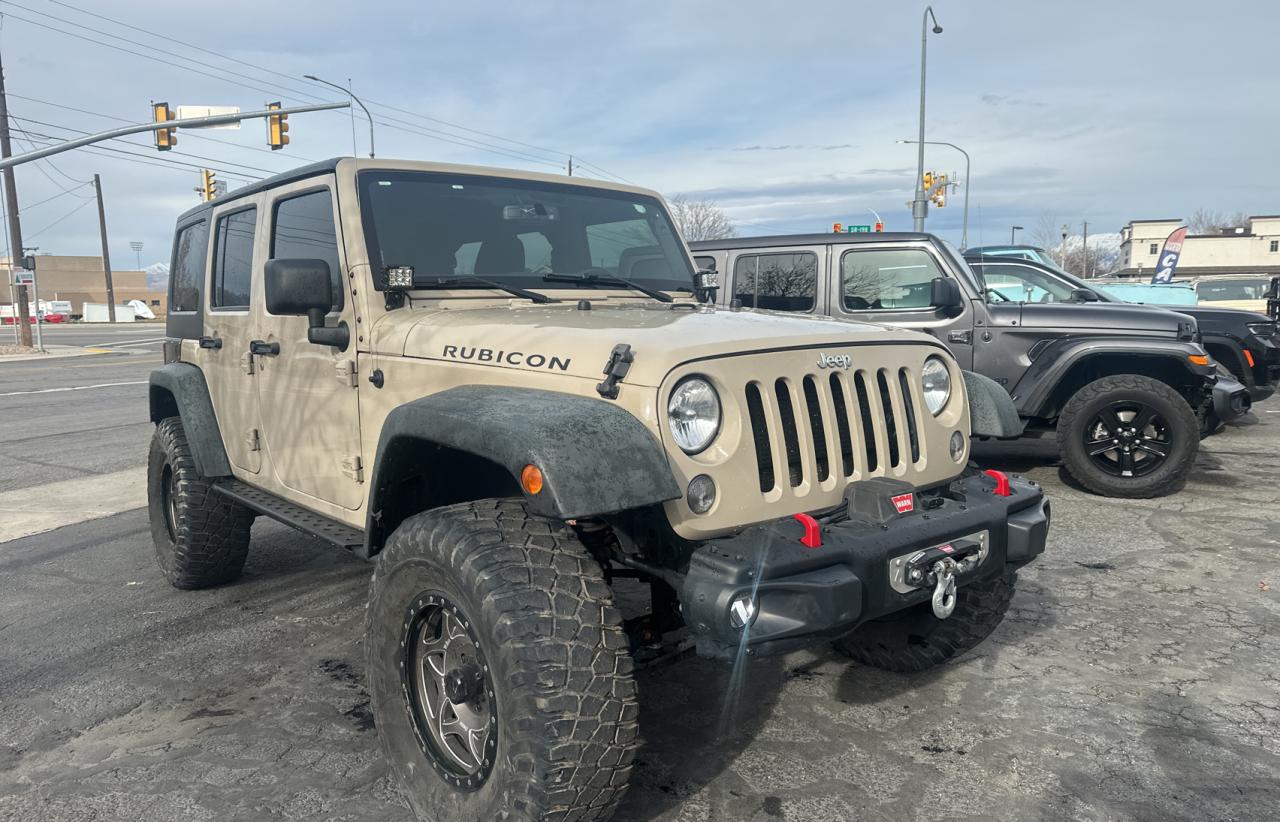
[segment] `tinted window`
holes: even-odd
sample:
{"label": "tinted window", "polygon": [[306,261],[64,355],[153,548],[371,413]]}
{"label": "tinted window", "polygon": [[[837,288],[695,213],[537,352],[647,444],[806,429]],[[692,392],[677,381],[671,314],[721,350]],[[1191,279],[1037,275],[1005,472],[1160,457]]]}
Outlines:
{"label": "tinted window", "polygon": [[171,311],[198,311],[204,282],[205,266],[208,244],[208,222],[202,221],[183,228],[176,237],[173,264],[171,275]]}
{"label": "tinted window", "polygon": [[274,259],[322,259],[328,264],[331,278],[332,300],[335,311],[341,309],[343,302],[342,274],[330,192],[324,189],[278,201],[275,207],[270,257]]}
{"label": "tinted window", "polygon": [[845,252],[841,259],[842,303],[846,311],[925,308],[931,305],[931,280],[944,276],[933,256],[921,249],[869,249]]}
{"label": "tinted window", "polygon": [[249,208],[223,217],[218,220],[215,238],[213,290],[211,301],[212,307],[231,308],[245,308],[249,307],[252,276],[253,249],[256,223],[256,208]]}
{"label": "tinted window", "polygon": [[796,252],[739,256],[734,265],[734,298],[740,300],[743,306],[773,310],[806,312],[814,309],[817,284],[817,256],[810,252]]}
{"label": "tinted window", "polygon": [[666,290],[692,290],[692,272],[686,250],[658,199],[640,194],[556,183],[420,172],[367,171],[358,176],[370,260],[377,274],[391,266],[412,266],[419,284],[430,285],[434,278],[471,274],[541,290],[576,287],[574,283],[544,280],[545,274],[577,274],[596,268]]}

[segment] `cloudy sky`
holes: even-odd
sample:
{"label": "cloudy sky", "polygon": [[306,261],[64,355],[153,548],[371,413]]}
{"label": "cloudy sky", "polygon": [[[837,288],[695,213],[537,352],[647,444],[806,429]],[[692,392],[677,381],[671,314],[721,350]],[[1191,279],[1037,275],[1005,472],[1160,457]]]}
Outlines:
{"label": "cloudy sky", "polygon": [[[339,97],[300,78],[308,73],[353,85],[374,111],[379,156],[478,163],[552,171],[572,152],[584,172],[717,201],[747,234],[826,230],[833,221],[869,222],[874,208],[892,229],[908,229],[916,153],[893,140],[916,135],[922,5],[860,2],[691,0],[640,4],[583,2],[261,2],[187,3],[151,0],[0,0],[0,41],[18,149],[149,118],[149,100],[255,108],[268,99],[295,104]],[[1274,150],[1280,139],[1280,65],[1274,56],[1280,5],[1258,2],[1101,2],[1045,3],[939,0],[933,4],[944,33],[929,37],[929,138],[961,144],[973,157],[969,243],[1007,241],[1012,223],[1029,229],[1090,221],[1090,233],[1115,231],[1129,219],[1186,216],[1199,207],[1267,215],[1280,212]],[[269,153],[260,122],[236,131],[182,132],[177,150],[160,155],[147,135],[75,152],[17,170],[25,243],[58,254],[99,254],[96,215],[85,181],[102,174],[115,268],[134,267],[130,241],[143,241],[142,265],[167,259],[173,218],[194,203],[199,166],[213,166],[232,186],[315,159],[352,153],[352,125],[345,112],[292,117],[290,147]],[[928,229],[959,240],[962,199],[959,192],[945,209],[931,211]],[[945,147],[930,148],[927,167],[964,174],[961,155]],[[367,152],[367,124],[356,123],[358,150]]]}

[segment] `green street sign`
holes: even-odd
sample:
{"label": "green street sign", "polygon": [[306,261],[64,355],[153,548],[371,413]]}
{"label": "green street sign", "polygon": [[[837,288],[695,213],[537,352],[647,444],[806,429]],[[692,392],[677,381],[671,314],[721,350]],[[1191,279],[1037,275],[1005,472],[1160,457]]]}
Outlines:
{"label": "green street sign", "polygon": [[846,233],[871,233],[871,225],[850,225],[846,227]]}

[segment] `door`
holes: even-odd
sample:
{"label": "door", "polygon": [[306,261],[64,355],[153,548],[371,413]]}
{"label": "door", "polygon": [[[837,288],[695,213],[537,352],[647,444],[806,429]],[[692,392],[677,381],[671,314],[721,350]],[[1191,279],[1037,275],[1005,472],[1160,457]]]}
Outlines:
{"label": "door", "polygon": [[[916,246],[860,244],[854,246],[832,246],[835,276],[831,278],[830,300],[833,316],[899,326],[932,334],[948,347],[964,369],[973,368],[974,310],[967,295],[958,309],[940,309],[931,304],[932,280],[939,278],[954,278],[927,243]],[[961,294],[968,294],[961,283]]]}
{"label": "door", "polygon": [[264,259],[321,259],[329,265],[332,306],[325,323],[332,328],[345,321],[352,337],[346,350],[308,342],[308,318],[296,316],[276,316],[268,314],[264,305],[258,312],[258,339],[276,353],[261,357],[257,382],[265,447],[276,482],[286,490],[353,511],[362,504],[364,473],[359,437],[356,358],[357,327],[337,222],[333,178],[313,179],[274,190],[264,204],[266,213]]}
{"label": "door", "polygon": [[242,200],[213,212],[207,307],[204,322],[204,333],[197,355],[197,363],[204,374],[229,460],[237,472],[260,473],[262,462],[258,401],[254,387],[255,358],[249,354],[249,344],[253,336],[255,249],[258,209]]}
{"label": "door", "polygon": [[720,301],[730,303],[736,299],[745,308],[755,308],[804,314],[825,314],[826,308],[823,289],[819,288],[825,268],[826,248],[821,246],[798,246],[786,248],[770,248],[766,250],[751,250],[731,253],[728,262],[729,269],[720,276],[728,278],[722,284]]}

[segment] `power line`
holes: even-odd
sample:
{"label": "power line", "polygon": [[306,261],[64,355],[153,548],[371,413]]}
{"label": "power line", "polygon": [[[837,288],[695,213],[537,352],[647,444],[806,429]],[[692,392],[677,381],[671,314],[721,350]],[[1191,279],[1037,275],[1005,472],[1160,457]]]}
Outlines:
{"label": "power line", "polygon": [[[468,148],[487,150],[500,155],[563,169],[563,162],[555,162],[521,151],[409,123],[399,119],[384,117],[384,119],[373,118],[373,122],[386,127]],[[168,42],[174,42],[207,54],[293,81],[292,77],[281,72],[140,27],[57,0],[46,0],[59,6]],[[229,69],[200,62],[181,54],[96,29],[7,0],[0,0],[4,3],[65,24],[88,30],[119,41],[172,56],[178,59],[237,77],[253,80],[259,79]],[[561,158],[567,158],[571,152],[539,146],[415,112],[385,103],[369,101],[374,106],[459,130],[487,137]],[[78,34],[11,14],[16,19],[124,52],[171,65],[166,61]],[[275,93],[275,89],[266,89],[182,65],[177,67],[237,85],[268,93]],[[309,92],[277,83],[277,87],[302,98],[320,99]],[[627,182],[624,178],[593,164],[579,161],[603,175]]]}
{"label": "power line", "polygon": [[[60,197],[75,193],[77,189],[73,189],[62,191],[48,198],[26,206],[20,210],[19,215],[24,215],[30,210]],[[82,187],[93,184],[91,182],[85,182],[78,187]]]}
{"label": "power line", "polygon": [[[198,164],[188,163],[161,157],[155,157],[108,146],[95,145],[82,147],[83,150],[102,156],[188,173],[189,169],[199,170],[207,166]],[[48,146],[60,144],[64,140],[59,136],[37,133],[31,133],[33,137],[44,138],[39,140],[31,139],[32,144]],[[226,177],[253,182],[264,178],[240,172],[218,169]]]}
{"label": "power line", "polygon": [[37,236],[59,224],[92,202],[92,200],[86,200],[76,206],[71,210],[36,232],[25,234],[24,241],[33,239]]}

